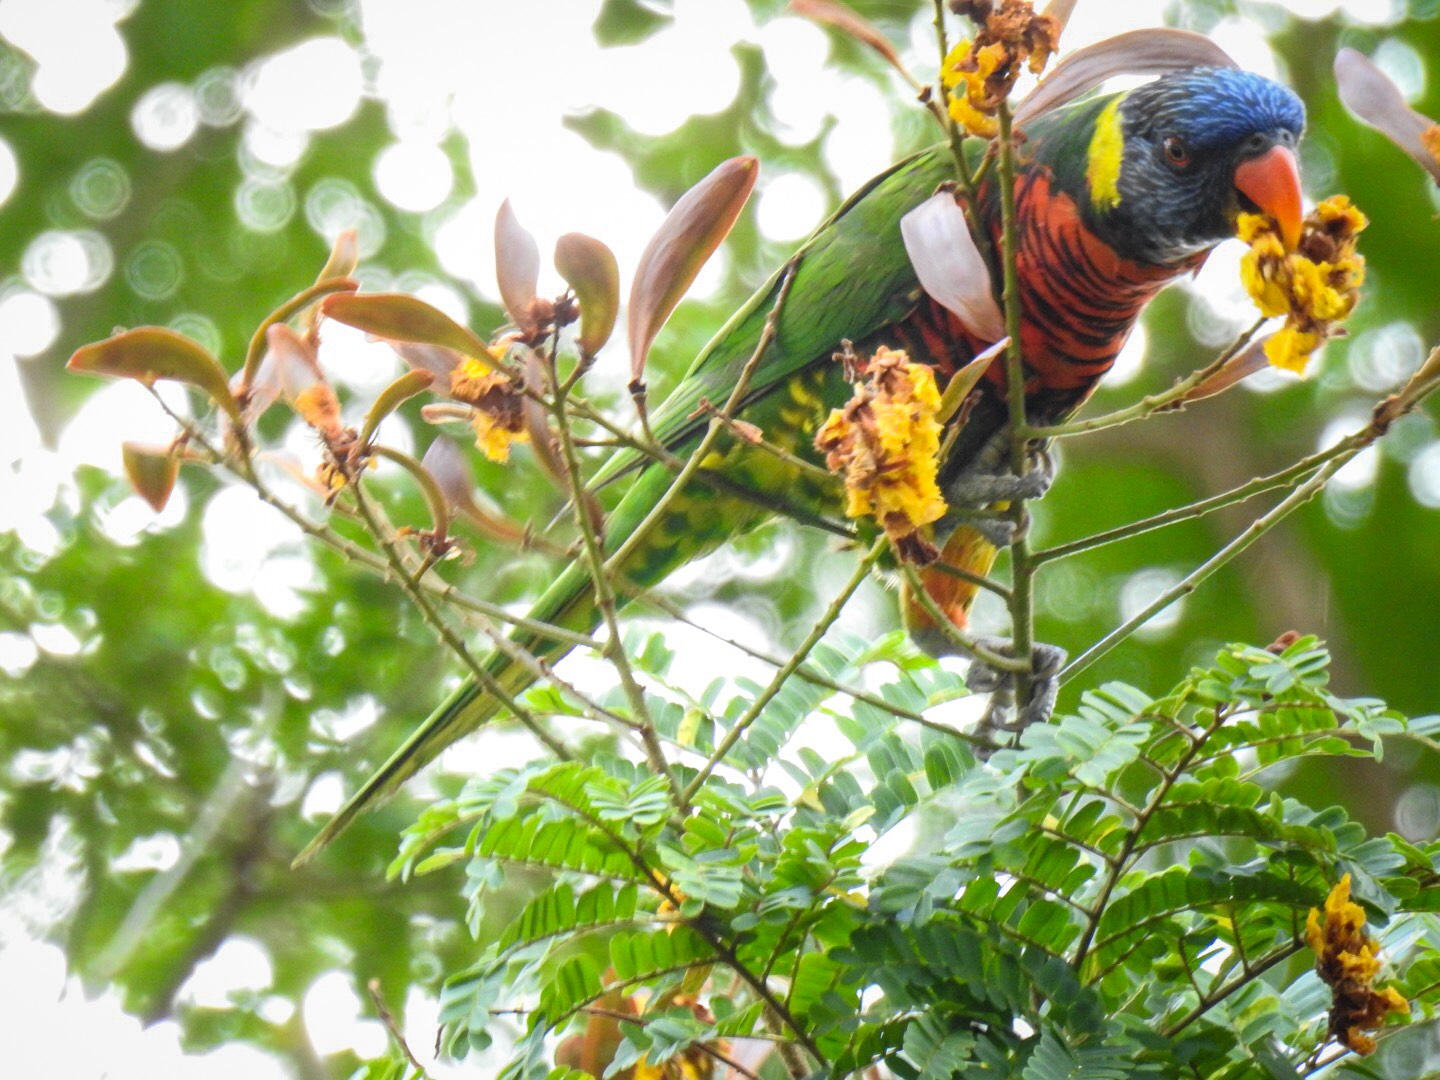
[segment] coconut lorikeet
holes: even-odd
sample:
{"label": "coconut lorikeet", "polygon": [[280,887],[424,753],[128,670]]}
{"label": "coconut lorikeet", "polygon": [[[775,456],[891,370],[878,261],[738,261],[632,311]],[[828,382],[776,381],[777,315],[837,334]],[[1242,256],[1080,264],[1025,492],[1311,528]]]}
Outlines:
{"label": "coconut lorikeet", "polygon": [[[1027,123],[1017,149],[1018,260],[1027,415],[1042,423],[1061,420],[1079,407],[1112,364],[1146,303],[1165,285],[1200,266],[1211,247],[1233,234],[1237,212],[1258,210],[1273,215],[1292,246],[1301,228],[1301,198],[1294,149],[1304,126],[1303,105],[1291,91],[1260,76],[1228,68],[1196,68],[1170,74],[1125,93],[1090,98]],[[885,344],[933,366],[941,382],[988,345],[922,290],[900,237],[900,220],[954,175],[948,148],[935,147],[903,161],[859,190],[806,241],[791,264],[793,280],[738,416],[796,454],[815,457],[811,440],[830,409],[844,403],[852,389],[833,353],[847,339],[863,355]],[[828,487],[738,438],[722,442],[659,523],[623,560],[624,574],[639,587],[653,586],[679,566],[764,520],[778,508],[820,525],[838,516],[838,485]],[[698,443],[708,423],[702,402],[725,402],[758,343],[787,275],[774,275],[708,344],[652,420],[656,436],[682,457]],[[1002,365],[994,364],[976,389],[940,481],[955,510],[1017,495],[1004,489],[1006,390]],[[338,834],[358,813],[387,796],[449,745],[501,711],[495,698],[472,680],[453,693],[340,811],[302,854],[302,860]],[[671,470],[621,455],[601,470],[599,480],[637,474],[605,526],[607,555],[620,551],[672,482]],[[600,621],[586,568],[572,564],[537,602],[530,618],[588,635]],[[948,518],[936,524],[945,560],[984,574],[995,556],[994,539],[962,523],[945,539]],[[974,588],[950,575],[934,574],[925,585],[949,617],[963,624]],[[497,651],[484,662],[495,683],[513,696],[536,680],[532,670]],[[977,216],[999,251],[1001,208],[993,182],[978,192]],[[552,663],[573,646],[518,629],[515,644]],[[920,620],[916,637],[934,639]]]}

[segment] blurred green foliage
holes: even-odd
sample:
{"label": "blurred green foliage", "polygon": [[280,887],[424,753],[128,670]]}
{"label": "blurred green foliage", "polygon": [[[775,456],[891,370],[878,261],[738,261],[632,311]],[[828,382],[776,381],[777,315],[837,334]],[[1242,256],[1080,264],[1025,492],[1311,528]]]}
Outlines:
{"label": "blurred green foliage", "polygon": [[[202,522],[217,481],[186,469],[187,518],[118,543],[105,526],[128,493],[117,475],[84,470],[47,515],[58,535],[52,550],[29,549],[17,534],[0,535],[0,632],[22,640],[64,626],[80,647],[46,652],[1,685],[0,884],[14,895],[36,891],[40,865],[65,866],[70,886],[52,899],[42,931],[64,942],[75,969],[95,984],[118,983],[136,1013],[165,1017],[194,966],[233,934],[260,941],[275,967],[272,994],[297,1002],[316,975],[337,967],[378,979],[392,1008],[473,958],[446,875],[387,886],[382,872],[420,803],[403,796],[301,873],[286,865],[313,827],[298,811],[320,776],[352,788],[442,696],[455,671],[394,588],[311,546],[287,550],[314,563],[294,610],[281,612],[206,577]],[[50,349],[18,364],[24,395],[46,441],[53,444],[95,384],[62,375],[66,355],[120,325],[177,324],[206,337],[233,371],[259,318],[313,278],[328,245],[299,211],[273,232],[246,228],[235,206],[244,179],[242,124],[203,128],[179,150],[160,154],[136,140],[129,116],[147,89],[225,66],[240,67],[320,33],[365,41],[353,9],[262,0],[227,6],[144,0],[118,25],[131,56],[124,77],[77,117],[48,114],[23,92],[32,64],[4,40],[1,134],[20,164],[20,185],[0,207],[0,291],[20,284],[23,255],[44,229],[96,228],[110,245],[117,270],[104,287],[60,300],[61,331]],[[1313,449],[1333,417],[1361,419],[1382,392],[1366,357],[1407,325],[1419,343],[1440,341],[1434,187],[1398,151],[1343,112],[1330,81],[1329,60],[1339,46],[1402,42],[1421,60],[1440,55],[1436,5],[1415,0],[1402,21],[1380,27],[1289,18],[1277,4],[1237,5],[1265,25],[1311,115],[1306,167],[1312,195],[1348,192],[1373,220],[1362,242],[1371,278],[1349,340],[1330,345],[1317,374],[1267,394],[1238,390],[1185,412],[1066,444],[1061,480],[1039,508],[1042,542],[1076,537],[1191,500],[1276,468]],[[1440,697],[1440,570],[1435,512],[1410,495],[1412,461],[1437,440],[1433,420],[1419,416],[1383,445],[1375,477],[1306,508],[1188,601],[1175,624],[1116,649],[1084,681],[1118,678],[1157,691],[1227,640],[1267,641],[1292,627],[1330,641],[1337,693],[1378,693],[1412,716],[1435,711]],[[780,138],[770,100],[775,87],[759,46],[736,44],[742,88],[729,108],[653,137],[600,109],[568,118],[571,129],[629,162],[637,184],[667,204],[722,158],[755,152],[767,178],[794,171],[812,178],[833,205],[844,195],[824,150],[832,120],[799,146]],[[1183,573],[1250,520],[1242,508],[1061,562],[1041,577],[1039,637],[1076,649],[1114,625],[1124,584],[1147,567]],[[791,644],[829,597],[820,584],[850,557],[796,528],[772,526],[741,542],[680,596],[731,605]],[[344,126],[316,134],[284,182],[297,202],[338,177],[379,217],[385,242],[361,264],[367,285],[408,274],[453,284],[430,247],[423,218],[388,205],[371,179],[375,157],[392,140],[383,104],[370,98]],[[1395,828],[1398,803],[1419,807],[1400,826],[1435,830],[1440,763],[1412,751],[1373,761],[1309,762],[1283,778],[1283,788],[1319,805],[1333,798],[1373,832]],[[748,211],[729,241],[725,282],[710,298],[685,304],[656,346],[653,398],[791,246],[765,239]],[[1152,306],[1145,372],[1122,388],[1102,390],[1092,408],[1098,412],[1164,387],[1214,354],[1192,336],[1199,304],[1177,290]],[[196,1047],[241,1038],[277,1050],[308,1074],[345,1075],[354,1059],[315,1062],[299,1018],[269,1023],[252,996],[223,1011],[184,1009],[179,1017]],[[455,579],[498,603],[533,595],[548,565],[480,541]],[[527,458],[511,469],[476,462],[481,482],[514,517],[544,525],[560,503]],[[923,145],[932,134],[872,55],[835,37],[829,61],[892,92],[897,152]],[[599,48],[641,41],[672,21],[662,1],[605,0],[594,28]],[[93,220],[76,200],[75,178],[97,158],[116,163],[129,183],[130,200],[118,217]],[[137,294],[123,272],[142,245],[160,242],[179,259],[180,283],[161,299]],[[874,0],[853,5],[901,42],[926,3]],[[121,855],[158,836],[178,847],[180,872],[116,867]],[[1232,0],[1173,3],[1173,22],[1204,31],[1237,12]],[[424,522],[420,499],[397,485],[387,510],[399,522]],[[458,205],[472,190],[464,148],[450,135]],[[494,304],[470,297],[472,325],[486,333],[502,321]],[[1431,76],[1415,107],[1440,116],[1440,80]],[[335,719],[373,710],[380,719],[355,731]],[[779,0],[751,4],[758,24],[780,15]],[[886,598],[877,598],[870,629],[892,626]],[[544,168],[543,148],[527,148],[524,168]],[[140,940],[129,928],[156,902]],[[503,53],[502,20],[485,54]]]}

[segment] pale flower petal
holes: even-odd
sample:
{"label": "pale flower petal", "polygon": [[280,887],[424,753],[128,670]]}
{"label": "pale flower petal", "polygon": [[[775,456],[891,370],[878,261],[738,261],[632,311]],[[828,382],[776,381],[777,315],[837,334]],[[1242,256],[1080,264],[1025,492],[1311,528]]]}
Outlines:
{"label": "pale flower petal", "polygon": [[951,194],[941,191],[901,218],[901,231],[906,250],[922,286],[931,297],[958,317],[966,328],[989,343],[1004,337],[1004,320],[994,296],[990,272],[972,237],[966,216]]}
{"label": "pale flower petal", "polygon": [[1341,100],[1354,115],[1383,133],[1431,174],[1440,182],[1440,162],[1425,141],[1426,133],[1436,128],[1436,122],[1410,108],[1398,88],[1373,62],[1352,48],[1342,48],[1337,55],[1334,64],[1334,72]]}

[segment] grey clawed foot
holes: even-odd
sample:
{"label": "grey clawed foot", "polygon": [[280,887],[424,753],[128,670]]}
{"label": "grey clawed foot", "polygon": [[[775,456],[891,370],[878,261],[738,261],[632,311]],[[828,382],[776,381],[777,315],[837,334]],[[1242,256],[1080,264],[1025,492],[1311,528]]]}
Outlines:
{"label": "grey clawed foot", "polygon": [[973,461],[947,482],[945,492],[948,501],[952,507],[982,507],[1018,499],[1036,499],[1044,496],[1053,483],[1055,475],[1055,460],[1043,444],[1031,450],[1029,466],[1023,476],[1017,476],[1011,467],[1007,433],[1001,432],[986,445]]}
{"label": "grey clawed foot", "polygon": [[[1027,702],[1017,710],[1015,706],[1014,679],[1012,673],[998,669],[978,659],[972,660],[966,679],[967,686],[974,692],[991,694],[991,700],[977,728],[977,735],[989,736],[997,732],[1019,733],[1032,724],[1047,721],[1053,711],[1059,687],[1058,675],[1068,656],[1061,647],[1037,642],[1032,647],[1031,691]],[[987,651],[1007,655],[1013,650],[1013,643],[1002,638],[986,637],[976,640]]]}
{"label": "grey clawed foot", "polygon": [[1015,522],[1005,518],[993,516],[983,511],[972,514],[962,512],[956,515],[957,520],[981,535],[987,542],[998,548],[1009,547],[1015,540],[1017,529]]}

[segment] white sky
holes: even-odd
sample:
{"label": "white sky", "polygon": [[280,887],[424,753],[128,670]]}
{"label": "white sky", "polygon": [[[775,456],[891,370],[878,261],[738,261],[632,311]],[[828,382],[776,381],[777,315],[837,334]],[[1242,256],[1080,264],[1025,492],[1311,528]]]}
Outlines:
{"label": "white sky", "polygon": [[[506,196],[546,251],[560,233],[578,229],[601,237],[616,249],[625,278],[664,209],[635,186],[619,158],[595,150],[560,124],[566,113],[597,104],[614,110],[644,133],[667,133],[689,116],[725,109],[740,85],[731,46],[742,39],[760,43],[777,84],[773,101],[785,140],[805,142],[834,114],[826,159],[849,189],[891,162],[890,101],[872,83],[826,68],[826,34],[806,22],[784,17],[758,27],[742,0],[675,0],[675,23],[640,45],[600,52],[588,37],[600,0],[566,0],[559,19],[553,3],[476,4],[471,0],[359,0],[378,74],[372,91],[386,101],[395,138],[373,163],[378,188],[393,205],[422,214],[445,268],[484,296],[494,296],[491,226],[496,205]],[[16,369],[63,333],[55,298],[97,288],[118,271],[137,289],[161,298],[176,285],[174,255],[157,244],[118,266],[100,230],[41,233],[27,251],[20,276],[0,279],[0,525],[43,552],[57,541],[44,516],[81,461],[118,471],[121,439],[166,441],[171,427],[136,386],[112,385],[99,389],[56,450],[44,449],[19,397]],[[236,213],[254,228],[275,228],[299,212],[324,236],[358,225],[364,250],[379,247],[380,217],[344,178],[299,193],[288,178],[312,131],[344,123],[367,90],[360,56],[337,38],[320,37],[239,70],[217,69],[188,84],[151,87],[131,115],[135,135],[160,154],[178,150],[205,124],[243,123],[247,179],[236,195]],[[22,1042],[6,1054],[16,1072],[77,1079],[162,1080],[203,1073],[212,1080],[259,1080],[287,1075],[279,1061],[237,1045],[198,1061],[183,1055],[172,1023],[142,1031],[110,995],[87,1001],[56,948],[37,942],[14,910],[0,913],[0,1018]],[[0,34],[36,58],[35,95],[52,113],[81,114],[120,79],[127,62],[122,19],[129,5],[108,0],[0,0]],[[227,522],[238,513],[256,521],[252,501],[220,497],[208,510],[205,560],[226,588],[269,580],[264,601],[281,611],[307,576],[291,530],[277,523],[263,551],[251,532],[238,550]],[[382,1033],[366,1019],[347,973],[333,972],[319,979],[304,1001],[304,1018],[318,1049],[383,1049]],[[824,210],[822,194],[806,176],[763,176],[756,196],[759,227],[774,240],[794,240],[808,231]],[[182,990],[182,999],[221,1004],[232,991],[265,992],[269,968],[263,950],[244,941],[230,944]],[[1064,43],[1069,48],[1161,20],[1168,0],[1082,0]],[[1216,257],[1198,284],[1217,324],[1250,319],[1232,258]],[[130,180],[98,161],[87,167],[75,200],[98,222],[123,212]],[[1282,76],[1257,24],[1231,18],[1214,35],[1247,68]],[[1400,0],[1289,0],[1289,9],[1308,18],[1335,13],[1373,24],[1399,18]],[[437,145],[453,125],[467,137],[478,192],[462,205],[449,201],[454,174]],[[135,498],[116,508],[107,526],[118,541],[180,519],[187,510],[182,493],[158,520]],[[1413,453],[1412,485],[1423,502],[1440,506],[1440,443]],[[913,69],[923,73],[934,60],[927,4],[902,46]],[[1413,92],[1424,86],[1420,57],[1393,46],[1385,64]],[[0,205],[25,177],[26,167],[0,135]],[[37,645],[14,635],[0,643],[0,668],[20,674]],[[415,1047],[432,1045],[434,1003],[415,1001],[409,1025]],[[395,373],[390,361],[373,351],[362,355],[359,382],[374,387]],[[1122,602],[1138,606],[1165,581],[1136,574]],[[1138,333],[1112,383],[1134,375],[1146,345]],[[432,286],[426,296],[464,317],[465,301],[451,290]],[[543,148],[543,163],[515,165],[514,147]],[[718,279],[718,260],[695,288],[702,296]],[[204,316],[191,316],[186,332],[205,337]]]}

